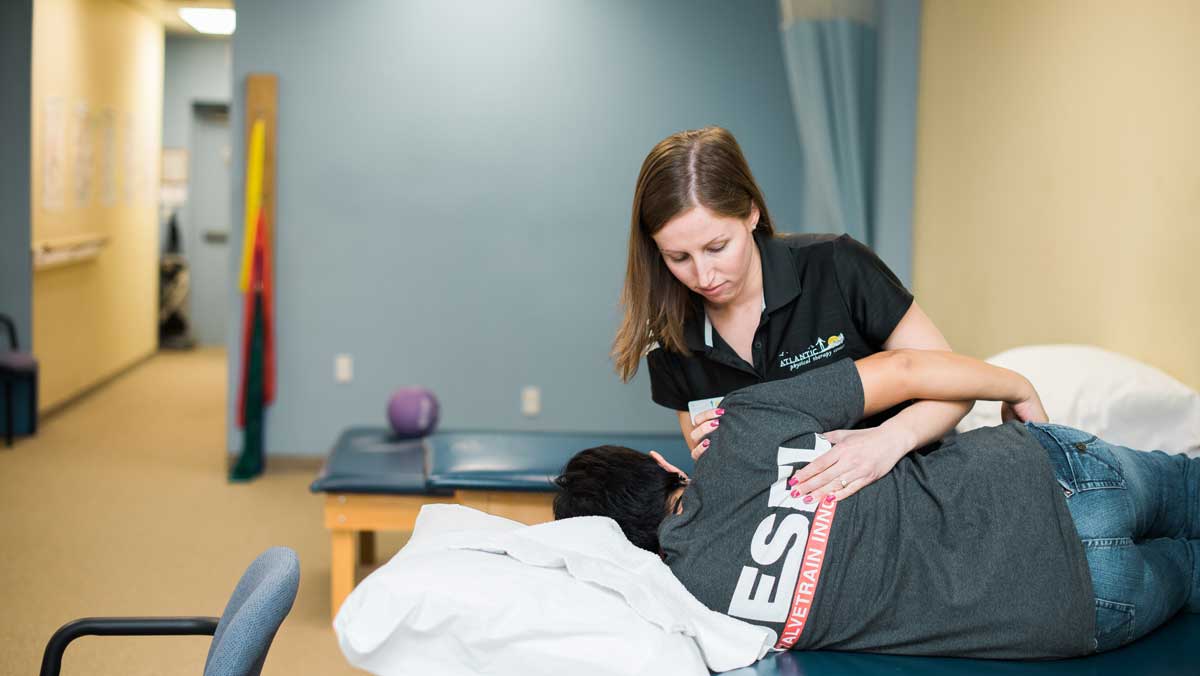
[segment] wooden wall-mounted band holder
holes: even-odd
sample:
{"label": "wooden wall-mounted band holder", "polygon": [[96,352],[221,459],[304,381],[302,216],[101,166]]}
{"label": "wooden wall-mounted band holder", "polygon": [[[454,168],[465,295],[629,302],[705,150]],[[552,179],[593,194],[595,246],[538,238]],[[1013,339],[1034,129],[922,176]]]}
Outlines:
{"label": "wooden wall-mounted band holder", "polygon": [[250,139],[255,121],[262,119],[265,124],[265,130],[262,185],[262,208],[266,232],[273,233],[275,229],[276,203],[275,185],[276,179],[276,135],[278,111],[278,76],[271,73],[250,73],[246,75],[245,87],[245,139]]}

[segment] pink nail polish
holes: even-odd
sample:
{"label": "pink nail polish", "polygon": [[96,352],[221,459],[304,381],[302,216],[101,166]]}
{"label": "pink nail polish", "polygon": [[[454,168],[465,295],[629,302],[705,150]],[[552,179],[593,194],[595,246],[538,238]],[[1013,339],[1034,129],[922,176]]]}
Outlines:
{"label": "pink nail polish", "polygon": [[801,495],[799,491],[792,491],[790,495],[794,498],[800,497],[800,495]]}
{"label": "pink nail polish", "polygon": [[798,479],[794,478],[796,477],[791,477],[787,482],[789,486],[793,486],[798,483]]}
{"label": "pink nail polish", "polygon": [[805,495],[802,501],[807,504],[813,502],[813,497],[810,495]]}
{"label": "pink nail polish", "polygon": [[719,420],[715,419],[711,421],[711,426],[715,428],[719,426]]}
{"label": "pink nail polish", "polygon": [[725,411],[724,410],[723,408],[718,408],[717,410],[716,408],[716,413],[719,417],[719,415],[723,415]]}
{"label": "pink nail polish", "polygon": [[702,441],[701,445],[706,448],[711,444],[710,440],[706,439]]}
{"label": "pink nail polish", "polygon": [[825,503],[829,504],[833,503],[836,498],[833,494],[829,494],[824,498]]}

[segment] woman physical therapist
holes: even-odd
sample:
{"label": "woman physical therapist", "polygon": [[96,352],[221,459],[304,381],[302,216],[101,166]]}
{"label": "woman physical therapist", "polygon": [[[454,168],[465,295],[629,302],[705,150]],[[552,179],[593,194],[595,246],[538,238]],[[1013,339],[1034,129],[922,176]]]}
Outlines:
{"label": "woman physical therapist", "polygon": [[[626,277],[621,299],[625,314],[612,349],[618,374],[628,382],[646,355],[654,401],[677,412],[679,424],[695,459],[709,447],[707,435],[719,426],[722,409],[712,409],[691,419],[688,402],[722,396],[750,384],[789,377],[840,359],[858,359],[879,351],[905,348],[949,351],[949,344],[895,276],[869,249],[845,235],[804,242],[776,237],[762,194],[733,135],[719,127],[675,133],[655,146],[644,161],[634,195]],[[888,472],[906,453],[943,437],[970,410],[970,402],[922,401],[863,422],[861,429],[828,431],[825,436],[835,446],[795,476],[792,490],[822,498],[844,499]]]}

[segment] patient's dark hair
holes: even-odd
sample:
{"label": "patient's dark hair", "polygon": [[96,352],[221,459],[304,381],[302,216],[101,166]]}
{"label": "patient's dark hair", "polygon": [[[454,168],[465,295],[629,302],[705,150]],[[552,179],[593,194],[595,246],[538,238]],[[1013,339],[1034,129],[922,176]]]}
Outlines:
{"label": "patient's dark hair", "polygon": [[606,516],[615,520],[625,535],[633,544],[656,554],[661,553],[657,531],[667,511],[666,502],[670,493],[686,483],[681,475],[663,469],[648,455],[625,447],[605,445],[581,451],[570,460],[555,481],[560,490],[553,503],[554,519],[582,516]]}

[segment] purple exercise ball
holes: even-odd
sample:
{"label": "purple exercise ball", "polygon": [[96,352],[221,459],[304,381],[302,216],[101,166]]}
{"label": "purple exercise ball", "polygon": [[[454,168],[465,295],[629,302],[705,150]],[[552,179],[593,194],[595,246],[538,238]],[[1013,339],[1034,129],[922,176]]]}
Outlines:
{"label": "purple exercise ball", "polygon": [[405,387],[394,392],[388,401],[387,414],[390,425],[398,437],[409,438],[421,437],[430,434],[436,425],[439,412],[439,405],[432,392],[425,388],[417,387]]}

